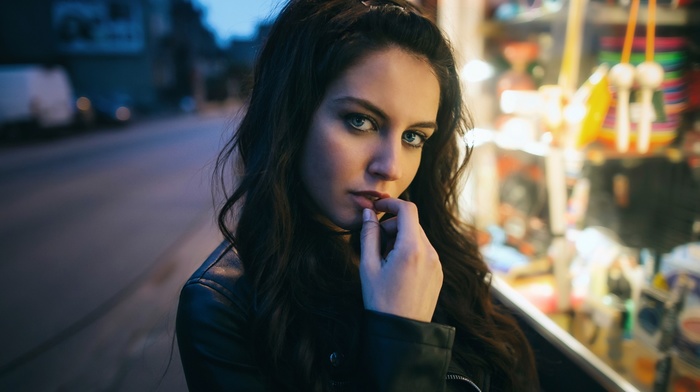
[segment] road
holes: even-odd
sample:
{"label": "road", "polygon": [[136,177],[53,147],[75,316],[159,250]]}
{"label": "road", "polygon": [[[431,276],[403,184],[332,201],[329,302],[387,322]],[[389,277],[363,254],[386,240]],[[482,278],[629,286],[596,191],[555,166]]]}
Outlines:
{"label": "road", "polygon": [[230,116],[215,112],[208,115],[187,115],[143,121],[125,128],[92,133],[39,144],[0,148],[0,276],[3,280],[0,293],[0,391],[186,391],[174,338],[173,318],[180,286],[220,240],[214,224],[210,182],[213,160],[231,126]]}

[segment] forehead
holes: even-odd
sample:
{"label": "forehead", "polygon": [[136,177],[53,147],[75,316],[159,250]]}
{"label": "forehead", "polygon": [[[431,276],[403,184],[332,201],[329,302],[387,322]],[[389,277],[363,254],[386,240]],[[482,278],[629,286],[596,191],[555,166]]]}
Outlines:
{"label": "forehead", "polygon": [[424,58],[396,47],[391,47],[368,54],[354,66],[347,69],[329,88],[327,97],[334,98],[345,95],[368,100],[390,114],[406,116],[407,121],[434,121],[437,115],[440,96],[440,89],[438,80],[430,63]]}

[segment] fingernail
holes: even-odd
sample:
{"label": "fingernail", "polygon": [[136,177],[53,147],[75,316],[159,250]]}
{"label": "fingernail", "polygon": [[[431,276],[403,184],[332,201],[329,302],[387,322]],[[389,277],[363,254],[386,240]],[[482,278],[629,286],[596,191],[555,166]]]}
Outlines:
{"label": "fingernail", "polygon": [[369,209],[365,208],[364,210],[363,208],[363,221],[365,221],[366,222],[371,220],[371,212]]}

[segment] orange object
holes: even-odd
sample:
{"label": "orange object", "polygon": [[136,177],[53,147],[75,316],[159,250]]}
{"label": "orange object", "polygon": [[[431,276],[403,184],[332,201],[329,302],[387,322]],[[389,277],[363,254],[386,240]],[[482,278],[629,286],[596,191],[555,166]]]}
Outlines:
{"label": "orange object", "polygon": [[650,62],[654,62],[654,50],[655,28],[656,24],[655,20],[656,8],[656,0],[649,0],[648,9],[647,31],[646,38],[646,61]]}
{"label": "orange object", "polygon": [[655,366],[655,361],[650,358],[646,357],[640,357],[635,361],[633,369],[633,373],[636,378],[642,383],[646,385],[650,385],[654,382]]}
{"label": "orange object", "polygon": [[639,7],[639,0],[633,0],[631,5],[629,18],[628,20],[623,48],[621,55],[621,63],[629,63],[631,55],[632,45],[634,36],[634,32],[636,25],[637,16]]}

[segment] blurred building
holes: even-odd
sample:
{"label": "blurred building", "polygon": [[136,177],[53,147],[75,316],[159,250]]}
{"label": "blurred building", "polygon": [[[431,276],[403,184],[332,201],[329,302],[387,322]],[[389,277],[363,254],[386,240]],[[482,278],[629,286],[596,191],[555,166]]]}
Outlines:
{"label": "blurred building", "polygon": [[23,0],[0,2],[0,64],[19,64],[34,63],[64,66],[68,71],[75,91],[81,94],[127,94],[137,108],[148,112],[179,104],[185,97],[195,102],[212,98],[206,89],[207,81],[225,78],[227,63],[224,52],[217,45],[214,35],[202,22],[202,11],[189,0]]}
{"label": "blurred building", "polygon": [[259,23],[254,34],[251,38],[232,38],[229,42],[226,51],[229,62],[228,76],[230,83],[230,89],[235,97],[243,98],[247,96],[252,85],[252,70],[258,54],[259,49],[262,47],[271,29],[272,25],[271,21]]}

